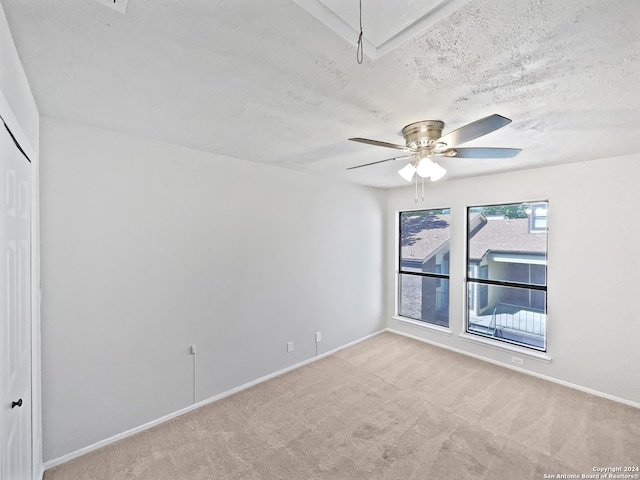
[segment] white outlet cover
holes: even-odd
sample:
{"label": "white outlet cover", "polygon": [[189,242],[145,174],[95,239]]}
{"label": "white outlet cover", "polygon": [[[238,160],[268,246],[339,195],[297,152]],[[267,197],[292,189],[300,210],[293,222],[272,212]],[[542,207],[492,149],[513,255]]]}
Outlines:
{"label": "white outlet cover", "polygon": [[95,0],[95,1],[116,11],[122,14],[126,14],[126,8],[129,0]]}

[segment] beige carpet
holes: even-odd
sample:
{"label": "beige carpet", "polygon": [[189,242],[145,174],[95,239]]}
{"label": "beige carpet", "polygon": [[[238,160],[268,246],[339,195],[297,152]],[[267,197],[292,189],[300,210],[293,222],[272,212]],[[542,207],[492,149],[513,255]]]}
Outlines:
{"label": "beige carpet", "polygon": [[202,408],[144,432],[47,471],[44,480],[169,479],[487,479],[544,479],[544,475],[593,474],[593,467],[640,466],[640,410],[525,375],[386,332],[333,355]]}

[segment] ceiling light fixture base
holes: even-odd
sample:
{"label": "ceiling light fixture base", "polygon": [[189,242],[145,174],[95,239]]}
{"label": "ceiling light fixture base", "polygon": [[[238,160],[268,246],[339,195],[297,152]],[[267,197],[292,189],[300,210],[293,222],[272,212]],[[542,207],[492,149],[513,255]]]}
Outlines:
{"label": "ceiling light fixture base", "polygon": [[425,121],[415,122],[405,126],[401,132],[405,140],[407,147],[414,148],[428,147],[434,145],[437,140],[442,136],[442,131],[444,127],[444,122],[437,120],[423,120]]}

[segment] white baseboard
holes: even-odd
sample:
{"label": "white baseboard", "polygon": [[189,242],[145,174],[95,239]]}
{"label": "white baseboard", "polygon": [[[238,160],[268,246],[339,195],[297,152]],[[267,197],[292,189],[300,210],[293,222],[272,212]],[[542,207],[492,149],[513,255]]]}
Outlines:
{"label": "white baseboard", "polygon": [[271,379],[321,359],[337,352],[366,340],[386,331],[385,329],[379,331],[331,350],[262,377],[204,400],[144,424],[82,448],[70,453],[44,463],[44,470],[50,469],[98,449],[168,421],[203,406],[214,402]]}
{"label": "white baseboard", "polygon": [[431,345],[458,353],[483,361],[502,367],[516,371],[567,387],[610,400],[633,407],[640,409],[640,403],[618,397],[586,387],[528,370],[514,366],[498,361],[439,343],[414,335],[390,328],[387,328],[386,331],[420,341]]}

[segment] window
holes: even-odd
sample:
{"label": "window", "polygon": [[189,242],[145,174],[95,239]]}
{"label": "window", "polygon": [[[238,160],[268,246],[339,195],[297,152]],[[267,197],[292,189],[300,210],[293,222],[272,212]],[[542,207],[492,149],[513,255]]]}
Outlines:
{"label": "window", "polygon": [[547,207],[546,203],[534,203],[529,206],[526,210],[529,220],[529,227],[531,231],[546,231],[547,225]]}
{"label": "window", "polygon": [[528,203],[484,206],[468,208],[467,269],[467,316],[466,331],[470,333],[546,352],[547,241],[547,202]]}
{"label": "window", "polygon": [[409,318],[445,327],[449,326],[449,261],[450,213],[448,209],[401,212],[399,220],[400,228],[398,286],[398,315]]}

